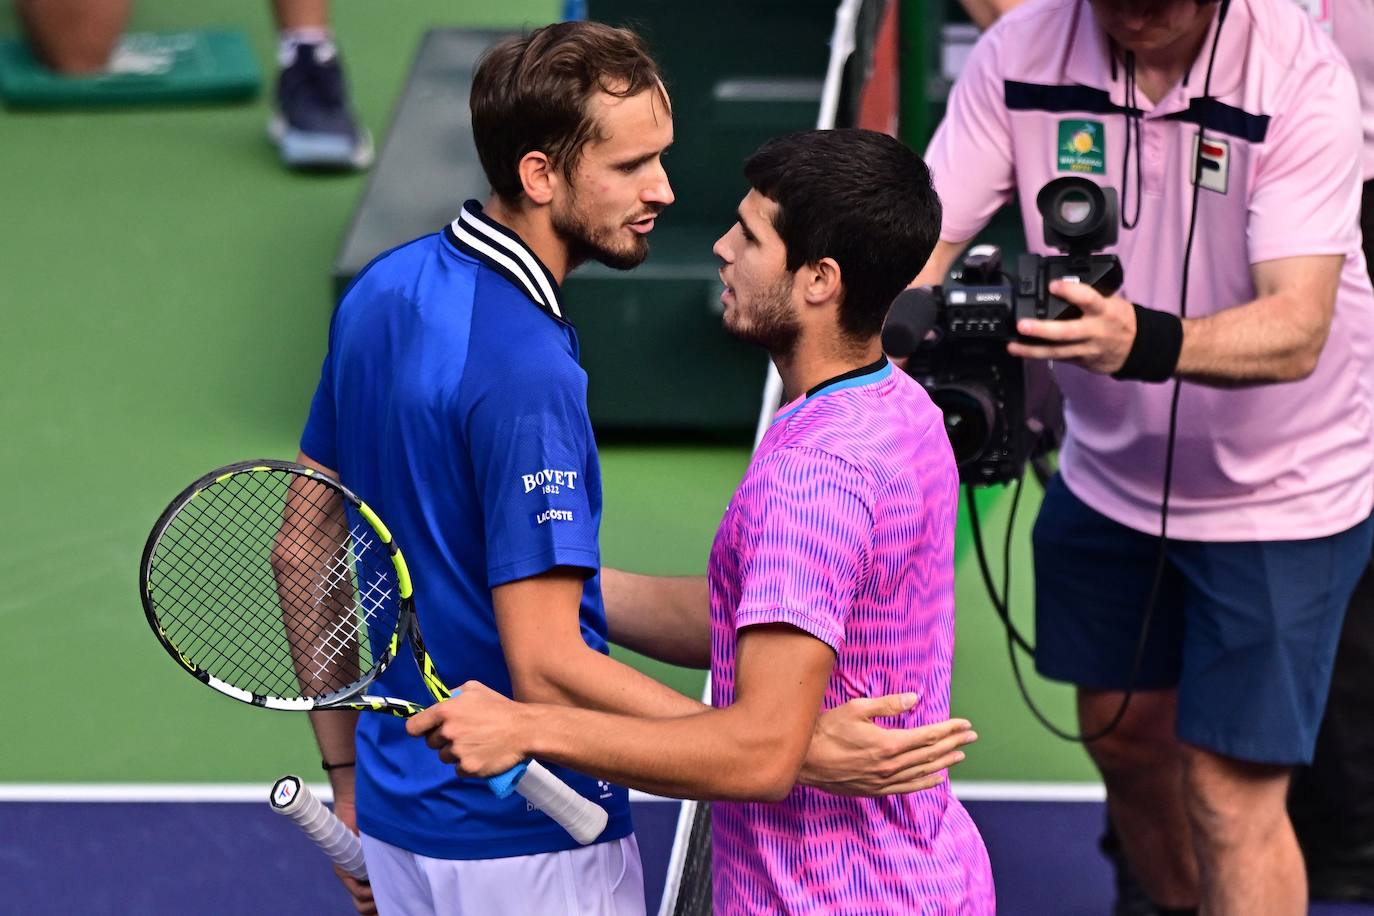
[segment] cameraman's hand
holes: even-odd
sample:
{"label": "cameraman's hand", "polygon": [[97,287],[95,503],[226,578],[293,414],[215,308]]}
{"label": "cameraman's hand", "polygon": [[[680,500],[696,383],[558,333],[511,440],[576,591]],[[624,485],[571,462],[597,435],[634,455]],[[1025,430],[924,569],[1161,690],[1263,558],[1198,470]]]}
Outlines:
{"label": "cameraman's hand", "polygon": [[1134,307],[1129,301],[1117,295],[1105,298],[1088,284],[1061,280],[1050,283],[1049,292],[1078,307],[1083,313],[1082,317],[1072,320],[1052,320],[1020,319],[1016,329],[1023,335],[1042,339],[1044,344],[1009,343],[1007,349],[1011,355],[1025,358],[1054,360],[1076,365],[1100,374],[1110,374],[1122,368],[1135,340],[1136,324]]}

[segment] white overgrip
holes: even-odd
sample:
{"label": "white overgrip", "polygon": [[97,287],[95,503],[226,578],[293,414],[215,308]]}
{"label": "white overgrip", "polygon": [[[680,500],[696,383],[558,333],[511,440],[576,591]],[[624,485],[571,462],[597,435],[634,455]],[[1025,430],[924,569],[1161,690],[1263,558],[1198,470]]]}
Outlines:
{"label": "white overgrip", "polygon": [[318,846],[339,867],[359,880],[368,880],[361,843],[356,835],[323,804],[298,777],[289,775],[281,778],[273,786],[271,800],[273,810],[290,817]]}
{"label": "white overgrip", "polygon": [[562,826],[581,844],[586,845],[596,839],[604,830],[608,822],[608,814],[602,807],[582,796],[536,761],[529,761],[527,770],[515,787],[519,794]]}

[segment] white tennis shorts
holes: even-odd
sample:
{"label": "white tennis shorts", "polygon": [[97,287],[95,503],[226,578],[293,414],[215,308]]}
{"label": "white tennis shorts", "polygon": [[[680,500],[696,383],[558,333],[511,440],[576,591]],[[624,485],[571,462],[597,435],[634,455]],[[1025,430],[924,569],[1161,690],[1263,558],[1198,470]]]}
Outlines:
{"label": "white tennis shorts", "polygon": [[644,916],[646,910],[641,859],[635,836],[598,843],[572,850],[506,858],[474,860],[437,859],[415,854],[364,834],[360,835],[371,885],[380,916],[612,916]]}

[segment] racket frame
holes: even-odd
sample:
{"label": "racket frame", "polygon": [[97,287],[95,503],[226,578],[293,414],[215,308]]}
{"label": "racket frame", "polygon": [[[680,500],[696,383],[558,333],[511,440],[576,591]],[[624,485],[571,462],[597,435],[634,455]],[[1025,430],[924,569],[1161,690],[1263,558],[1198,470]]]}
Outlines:
{"label": "racket frame", "polygon": [[[420,637],[414,609],[412,581],[405,559],[389,530],[372,509],[342,483],[314,469],[296,463],[273,459],[241,461],[210,471],[185,488],[160,515],[146,543],[140,562],[140,598],[148,623],[162,646],[180,666],[202,683],[220,693],[250,705],[286,711],[341,709],[387,712],[400,717],[410,717],[426,707],[403,699],[367,694],[367,687],[390,666],[399,652],[401,641],[406,638],[427,688],[437,701],[449,698],[452,693],[440,679]],[[319,482],[339,494],[369,526],[383,544],[396,571],[398,587],[397,626],[370,668],[351,684],[317,697],[280,697],[255,693],[228,683],[205,670],[173,643],[158,618],[153,597],[152,565],[163,536],[177,515],[203,492],[241,474],[263,472],[290,473]]]}
{"label": "racket frame", "polygon": [[[161,514],[145,545],[140,564],[140,596],[149,624],[163,647],[183,668],[200,682],[229,697],[259,707],[292,711],[339,709],[384,712],[400,717],[414,716],[426,707],[406,700],[367,694],[365,690],[398,656],[401,639],[407,639],[426,688],[438,702],[457,694],[443,682],[424,646],[414,608],[412,582],[406,563],[389,530],[372,509],[340,482],[320,471],[292,462],[270,459],[236,462],[207,473],[183,490]],[[316,698],[288,698],[260,695],[229,684],[211,674],[181,652],[160,625],[153,598],[152,564],[163,536],[178,513],[204,491],[242,473],[286,472],[311,479],[330,487],[358,512],[386,547],[398,577],[398,601],[397,624],[389,640],[370,668],[350,685]],[[524,760],[507,771],[484,779],[493,793],[503,799],[516,792],[560,824],[581,844],[590,843],[603,832],[609,820],[606,811],[568,786],[536,760]]]}

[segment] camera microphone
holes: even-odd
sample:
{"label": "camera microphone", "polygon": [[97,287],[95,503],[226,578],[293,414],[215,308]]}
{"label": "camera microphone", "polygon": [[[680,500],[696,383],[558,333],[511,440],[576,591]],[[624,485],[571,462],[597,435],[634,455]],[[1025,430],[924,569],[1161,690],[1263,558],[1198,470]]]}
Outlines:
{"label": "camera microphone", "polygon": [[905,290],[896,297],[891,306],[882,330],[881,339],[883,351],[894,356],[905,357],[914,352],[936,324],[939,308],[936,297],[928,286]]}

